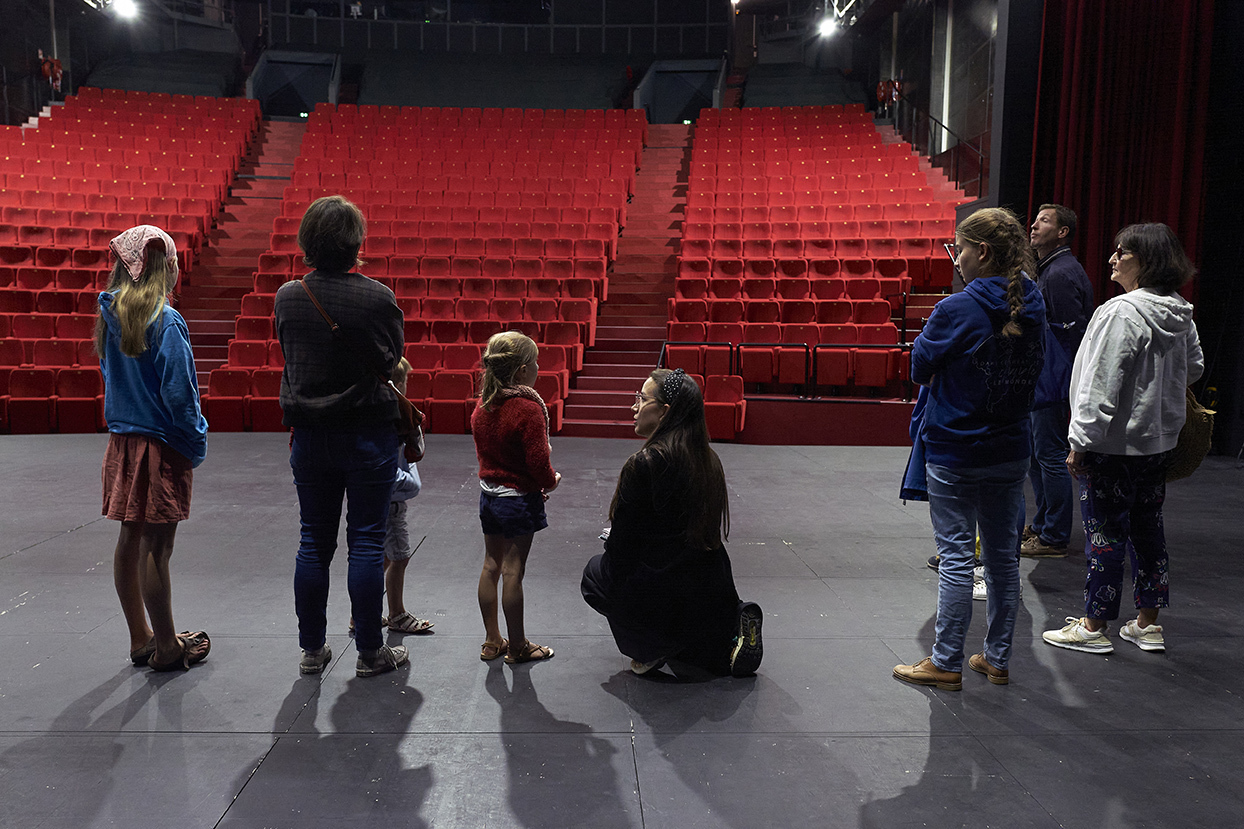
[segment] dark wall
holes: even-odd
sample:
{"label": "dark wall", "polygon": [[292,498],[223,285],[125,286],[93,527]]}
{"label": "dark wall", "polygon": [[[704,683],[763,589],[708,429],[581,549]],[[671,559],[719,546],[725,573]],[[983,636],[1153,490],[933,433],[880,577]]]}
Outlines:
{"label": "dark wall", "polygon": [[[550,8],[527,13],[528,5],[513,6],[484,3],[463,6],[454,1],[447,17],[430,11],[425,15],[410,15],[408,6],[395,4],[385,15],[372,16],[378,7],[365,3],[363,20],[340,19],[340,3],[315,0],[273,0],[272,44],[334,48],[496,54],[655,55],[665,57],[697,57],[721,55],[729,46],[730,0],[550,0]],[[444,2],[429,5],[443,9]]]}
{"label": "dark wall", "polygon": [[1244,181],[1244,159],[1239,150],[1240,135],[1244,133],[1244,97],[1237,92],[1238,82],[1244,75],[1244,51],[1239,48],[1239,38],[1244,32],[1244,3],[1220,2],[1215,5],[1210,98],[1214,111],[1209,123],[1205,161],[1206,190],[1203,215],[1203,245],[1197,298],[1197,323],[1207,363],[1205,379],[1194,388],[1202,391],[1201,400],[1218,411],[1215,428],[1215,451],[1237,455],[1244,446],[1244,289],[1240,270],[1244,261],[1244,235],[1239,230],[1240,200],[1239,182]]}

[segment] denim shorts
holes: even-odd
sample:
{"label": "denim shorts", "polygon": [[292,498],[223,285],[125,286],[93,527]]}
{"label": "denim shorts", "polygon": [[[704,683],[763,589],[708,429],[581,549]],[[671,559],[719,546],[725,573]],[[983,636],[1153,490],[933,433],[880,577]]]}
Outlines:
{"label": "denim shorts", "polygon": [[484,535],[503,535],[506,539],[532,534],[547,527],[543,495],[539,492],[526,495],[503,497],[481,492],[479,514]]}

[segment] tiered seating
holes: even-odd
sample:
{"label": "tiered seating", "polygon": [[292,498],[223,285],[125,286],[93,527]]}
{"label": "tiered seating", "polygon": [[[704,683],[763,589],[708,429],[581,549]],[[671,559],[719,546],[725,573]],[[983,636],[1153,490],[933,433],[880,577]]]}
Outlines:
{"label": "tiered seating", "polygon": [[[607,276],[647,128],[641,111],[418,108],[320,104],[312,116],[267,252],[260,257],[254,293],[245,298],[235,341],[230,346],[227,371],[279,367],[281,358],[270,329],[271,297],[282,283],[305,272],[295,238],[300,218],[312,199],[339,193],[359,205],[369,220],[362,272],[392,287],[406,318],[407,356],[414,367],[407,394],[427,412],[430,432],[464,433],[474,400],[480,348],[494,332],[520,329],[541,344],[539,388],[549,405],[553,429],[559,429],[570,376],[582,367],[583,349],[595,341],[597,303],[607,298]],[[261,398],[251,391],[249,412],[242,406],[243,427],[261,429],[254,405]],[[222,372],[221,379],[240,387],[241,379]]]}
{"label": "tiered seating", "polygon": [[[151,223],[165,228],[178,243],[182,269],[187,275],[258,123],[259,109],[254,100],[211,98],[84,88],[19,140],[0,136],[0,174],[5,179],[0,201],[0,244],[3,248],[0,283],[40,289],[46,277],[30,270],[104,271],[107,267],[106,244],[112,235],[138,223]],[[66,278],[74,286],[84,277],[74,272]]]}
{"label": "tiered seating", "polygon": [[954,201],[938,201],[907,144],[884,145],[863,108],[826,106],[703,111],[696,129],[675,296],[671,301],[666,364],[709,376],[737,374],[747,383],[834,386],[884,387],[906,375],[906,362],[891,315],[901,313],[912,286],[937,288],[950,285],[951,268],[939,245],[953,236]]}
{"label": "tiered seating", "polygon": [[0,326],[0,428],[15,432],[92,431],[102,427],[102,387],[92,341],[98,291],[106,286],[110,259],[107,244],[114,235],[138,223],[163,226],[177,240],[184,277],[191,271],[196,254],[258,124],[259,112],[255,101],[82,88],[35,128],[0,132]]}
{"label": "tiered seating", "polygon": [[103,384],[93,342],[98,291],[108,284],[108,240],[135,224],[158,224],[177,239],[183,272],[187,275],[259,121],[259,105],[251,101],[82,88],[35,128],[0,132],[0,277],[0,429],[13,432],[92,432],[103,427]]}

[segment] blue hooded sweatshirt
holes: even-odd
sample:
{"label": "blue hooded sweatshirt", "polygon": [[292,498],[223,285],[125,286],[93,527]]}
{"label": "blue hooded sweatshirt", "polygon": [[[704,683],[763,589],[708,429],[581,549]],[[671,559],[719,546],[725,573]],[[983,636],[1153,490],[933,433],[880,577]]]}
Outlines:
{"label": "blue hooded sweatshirt", "polygon": [[206,457],[208,424],[201,411],[196,371],[185,321],[177,311],[165,305],[158,318],[149,325],[146,332],[147,349],[136,358],[126,356],[120,349],[121,329],[113,307],[114,295],[103,291],[99,298],[100,313],[109,329],[100,363],[105,383],[104,415],[110,432],[120,434],[143,434],[159,439],[189,459],[196,468]]}
{"label": "blue hooded sweatshirt", "polygon": [[1011,317],[1005,277],[979,277],[968,284],[965,290],[939,301],[912,349],[911,379],[930,388],[921,426],[926,462],[952,468],[978,468],[1024,459],[1030,455],[1029,415],[1044,362],[1045,307],[1041,293],[1034,282],[1024,278],[1024,304],[1019,320],[1023,333],[1016,337],[1004,337],[1000,332]]}

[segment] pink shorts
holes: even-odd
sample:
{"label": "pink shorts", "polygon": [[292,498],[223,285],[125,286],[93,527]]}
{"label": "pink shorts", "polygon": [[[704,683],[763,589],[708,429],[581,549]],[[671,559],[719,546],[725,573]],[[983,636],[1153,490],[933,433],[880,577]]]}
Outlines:
{"label": "pink shorts", "polygon": [[102,514],[111,519],[126,522],[165,524],[179,522],[189,517],[193,474],[190,460],[157,439],[141,434],[113,434],[110,438],[102,466],[103,507]]}

